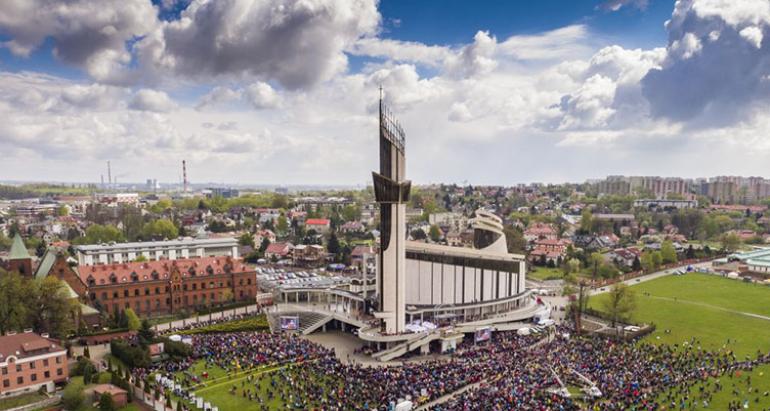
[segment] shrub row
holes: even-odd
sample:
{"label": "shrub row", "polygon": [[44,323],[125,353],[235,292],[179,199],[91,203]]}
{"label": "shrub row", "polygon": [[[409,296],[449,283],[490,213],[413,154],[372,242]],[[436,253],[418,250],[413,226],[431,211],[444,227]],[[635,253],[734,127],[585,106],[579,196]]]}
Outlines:
{"label": "shrub row", "polygon": [[223,323],[215,324],[193,329],[181,331],[177,334],[188,335],[198,334],[217,333],[243,332],[245,331],[264,331],[270,329],[265,314],[254,317],[227,322]]}

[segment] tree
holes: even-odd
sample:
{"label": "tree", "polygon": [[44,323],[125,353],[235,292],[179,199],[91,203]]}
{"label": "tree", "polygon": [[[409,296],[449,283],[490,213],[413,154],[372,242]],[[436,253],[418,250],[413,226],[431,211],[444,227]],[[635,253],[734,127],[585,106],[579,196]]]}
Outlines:
{"label": "tree", "polygon": [[259,248],[259,251],[262,255],[266,251],[270,244],[270,241],[267,237],[263,238]]}
{"label": "tree", "polygon": [[337,234],[332,233],[327,243],[327,251],[330,253],[335,255],[339,253],[341,249],[339,241],[336,235]]}
{"label": "tree", "polygon": [[728,252],[732,252],[736,251],[741,246],[741,240],[736,233],[727,233],[722,236],[720,240],[723,249]]}
{"label": "tree", "polygon": [[83,372],[83,381],[85,385],[89,384],[93,381],[94,377],[94,370],[95,372],[93,365],[89,363],[84,367]]}
{"label": "tree", "polygon": [[65,338],[72,329],[72,315],[77,306],[77,302],[71,299],[63,282],[53,276],[48,276],[43,279],[36,279],[28,282],[29,287],[24,297],[30,314],[29,322],[36,331],[40,333],[46,332],[55,338]]}
{"label": "tree", "polygon": [[24,295],[24,285],[21,276],[15,272],[0,274],[0,335],[5,335],[8,331],[21,330],[26,326],[28,312],[25,299],[19,297]]}
{"label": "tree", "polygon": [[57,215],[61,217],[64,216],[68,216],[69,214],[69,206],[65,205],[61,205],[63,206],[58,207],[57,211]]}
{"label": "tree", "polygon": [[570,274],[575,275],[580,272],[580,269],[581,265],[580,260],[576,258],[571,258],[573,259],[568,260],[565,266],[565,274]]}
{"label": "tree", "polygon": [[581,214],[580,227],[580,231],[586,233],[591,233],[593,228],[593,223],[594,221],[592,212],[589,208],[585,208]]}
{"label": "tree", "polygon": [[115,404],[112,395],[109,393],[105,392],[100,395],[98,406],[99,411],[115,411]]}
{"label": "tree", "polygon": [[646,251],[642,253],[641,260],[641,267],[648,273],[649,273],[655,270],[656,266],[652,256],[652,252]]}
{"label": "tree", "polygon": [[277,218],[276,229],[281,236],[285,236],[287,233],[289,228],[289,224],[287,218],[282,214]]}
{"label": "tree", "polygon": [[432,242],[437,242],[440,240],[441,236],[441,231],[439,227],[434,224],[430,226],[428,237],[429,236]]}
{"label": "tree", "polygon": [[84,346],[83,357],[90,359],[91,358],[90,353],[90,351],[88,345]]}
{"label": "tree", "polygon": [[635,271],[639,271],[642,267],[641,261],[640,260],[638,256],[635,256],[632,265],[632,270]]}
{"label": "tree", "polygon": [[122,242],[126,240],[123,233],[114,226],[108,225],[93,224],[86,229],[86,235],[75,242],[86,244],[97,244],[115,242]]}
{"label": "tree", "polygon": [[85,398],[83,392],[83,386],[78,384],[68,384],[65,388],[63,392],[62,399],[62,404],[66,410],[74,410],[79,408],[83,402]]}
{"label": "tree", "polygon": [[158,220],[152,221],[145,224],[142,229],[142,237],[146,240],[160,240],[177,238],[179,233],[178,229],[170,219],[159,219]]}
{"label": "tree", "polygon": [[249,246],[253,248],[251,249],[255,248],[255,244],[253,235],[249,232],[246,232],[240,236],[238,241],[240,246]]}
{"label": "tree", "polygon": [[423,230],[418,228],[419,229],[414,229],[410,234],[412,238],[413,239],[417,241],[422,240],[426,240],[427,236]]}
{"label": "tree", "polygon": [[150,344],[155,337],[155,333],[152,328],[148,320],[144,319],[141,323],[141,326],[137,334],[139,341],[141,345],[146,346]]}
{"label": "tree", "polygon": [[677,254],[672,242],[669,240],[665,240],[661,245],[661,250],[662,262],[665,264],[674,263],[678,261]]}
{"label": "tree", "polygon": [[660,251],[655,251],[653,252],[652,253],[652,259],[654,266],[655,270],[656,269],[662,264],[663,260],[663,259],[662,255]]}
{"label": "tree", "polygon": [[597,279],[599,275],[599,269],[604,263],[604,257],[600,252],[595,252],[590,255],[588,261],[588,267],[591,271],[593,280]]}
{"label": "tree", "polygon": [[341,215],[344,220],[348,222],[352,221],[356,221],[360,219],[361,215],[361,209],[359,205],[355,204],[351,204],[344,207],[341,212]]}
{"label": "tree", "polygon": [[125,314],[127,321],[127,326],[129,330],[134,331],[138,331],[141,327],[141,322],[139,318],[132,308],[125,309]]}
{"label": "tree", "polygon": [[607,298],[602,301],[602,305],[605,312],[609,315],[613,327],[619,322],[628,321],[636,307],[635,293],[632,289],[623,283],[617,283],[613,285],[608,293]]}

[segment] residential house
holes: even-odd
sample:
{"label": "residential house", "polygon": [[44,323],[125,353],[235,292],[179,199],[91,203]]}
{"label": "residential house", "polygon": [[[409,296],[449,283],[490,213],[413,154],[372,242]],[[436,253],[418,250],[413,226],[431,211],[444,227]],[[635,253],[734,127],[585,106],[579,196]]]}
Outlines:
{"label": "residential house", "polygon": [[538,239],[540,240],[535,240],[534,247],[530,252],[529,257],[531,262],[541,262],[557,264],[561,258],[563,260],[566,256],[567,248],[572,242],[566,239]]}
{"label": "residential house", "polygon": [[305,226],[306,230],[313,230],[318,233],[322,234],[327,233],[330,229],[330,220],[325,218],[308,218],[305,222]]}
{"label": "residential house", "polygon": [[534,223],[529,226],[523,233],[524,238],[529,242],[533,242],[540,239],[545,239],[554,240],[558,238],[558,233],[552,225],[544,223]]}
{"label": "residential house", "polygon": [[314,267],[322,266],[326,260],[326,252],[324,247],[315,244],[309,245],[300,244],[295,246],[292,253],[293,262],[295,266]]}
{"label": "residential house", "polygon": [[633,246],[628,248],[619,248],[608,252],[604,254],[605,260],[609,262],[613,262],[620,267],[632,268],[635,260],[641,256],[641,251]]}
{"label": "residential house", "polygon": [[55,389],[55,384],[66,382],[68,377],[67,356],[67,350],[51,339],[46,334],[38,335],[28,330],[23,333],[10,332],[0,338],[0,398],[34,392],[44,389],[46,392],[53,393]]}
{"label": "residential house", "polygon": [[269,245],[265,252],[265,258],[270,259],[278,259],[278,260],[290,257],[292,252],[294,248],[293,244],[289,242],[274,242]]}

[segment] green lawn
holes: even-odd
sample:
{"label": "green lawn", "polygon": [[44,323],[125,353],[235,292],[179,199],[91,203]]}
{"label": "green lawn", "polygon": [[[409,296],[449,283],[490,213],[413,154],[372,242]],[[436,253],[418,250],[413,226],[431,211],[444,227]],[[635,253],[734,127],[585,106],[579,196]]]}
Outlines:
{"label": "green lawn", "polygon": [[527,273],[527,277],[532,279],[541,281],[561,279],[565,276],[564,275],[563,270],[559,268],[551,268],[547,267],[533,266]]}
{"label": "green lawn", "polygon": [[0,410],[5,410],[14,408],[30,404],[47,399],[48,397],[44,395],[38,394],[37,392],[33,392],[12,397],[0,400]]}
{"label": "green lawn", "polygon": [[[669,276],[636,285],[631,288],[636,291],[637,305],[633,318],[635,322],[654,323],[658,329],[646,339],[657,343],[680,344],[695,336],[704,348],[716,350],[724,346],[735,351],[738,356],[750,355],[754,356],[759,348],[764,352],[770,351],[770,321],[747,316],[739,313],[749,313],[770,316],[770,287],[750,284],[706,274],[693,273],[683,276]],[[589,306],[601,310],[606,294],[590,298]]]}
{"label": "green lawn", "polygon": [[[223,410],[243,410],[258,409],[259,403],[256,398],[262,398],[263,402],[270,410],[286,409],[287,404],[281,400],[280,395],[275,395],[272,399],[268,399],[267,393],[271,386],[271,379],[275,378],[281,387],[285,388],[277,377],[275,373],[279,371],[284,372],[293,372],[290,365],[268,365],[249,370],[242,370],[230,376],[222,369],[218,367],[206,368],[203,361],[199,361],[189,370],[198,375],[204,370],[209,372],[209,377],[206,381],[204,386],[194,389],[195,394]],[[256,396],[251,400],[243,395],[244,390],[249,390]],[[321,402],[312,402],[310,407],[321,407]],[[250,374],[253,378],[250,383],[247,378]],[[233,387],[237,388],[234,395],[231,391]],[[321,379],[328,377],[322,376],[315,377]],[[176,375],[182,377],[183,372]]]}
{"label": "green lawn", "polygon": [[[749,401],[749,410],[764,410],[770,403],[770,396],[765,396],[764,392],[770,392],[770,364],[755,368],[752,372],[742,372],[740,376],[724,376],[719,379],[723,390],[716,392],[715,378],[709,378],[707,383],[700,383],[693,386],[689,391],[689,397],[697,402],[694,407],[689,402],[687,410],[726,410],[730,402],[739,401],[742,407],[745,400]],[[702,386],[706,392],[714,393],[711,400],[705,408],[700,395]],[[665,401],[665,397],[660,400]]]}
{"label": "green lawn", "polygon": [[[637,307],[633,316],[635,321],[656,324],[657,330],[644,339],[657,344],[681,344],[695,337],[702,348],[717,350],[724,347],[733,350],[740,360],[746,356],[755,357],[758,350],[770,352],[770,320],[755,318],[740,313],[750,313],[770,317],[770,287],[745,283],[707,274],[691,273],[683,276],[669,276],[636,285],[631,288],[636,291]],[[763,366],[751,372],[753,387],[759,394],[747,393],[748,385],[743,382],[725,377],[720,380],[724,388],[713,396],[709,409],[726,409],[727,402],[739,398],[733,394],[733,386],[742,393],[740,399],[750,399],[750,409],[760,409],[770,406],[770,398],[762,395],[765,391],[770,391],[770,366]],[[606,293],[591,298],[588,305],[601,310]],[[698,393],[697,384],[691,392]],[[759,405],[753,401],[759,397]],[[703,409],[701,402],[697,409]]]}

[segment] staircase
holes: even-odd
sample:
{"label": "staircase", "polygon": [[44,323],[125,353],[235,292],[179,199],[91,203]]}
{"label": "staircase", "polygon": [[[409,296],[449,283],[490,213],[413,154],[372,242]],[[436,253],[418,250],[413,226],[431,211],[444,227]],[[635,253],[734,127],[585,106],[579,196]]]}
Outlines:
{"label": "staircase", "polygon": [[285,311],[283,312],[274,312],[268,314],[268,322],[272,332],[280,332],[280,317],[285,316],[298,317],[299,321],[299,328],[296,332],[307,335],[315,331],[330,321],[334,319],[332,315],[321,313],[306,311],[291,312]]}

